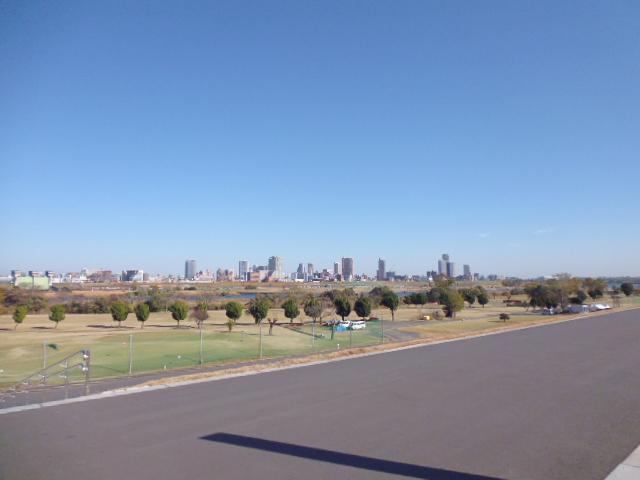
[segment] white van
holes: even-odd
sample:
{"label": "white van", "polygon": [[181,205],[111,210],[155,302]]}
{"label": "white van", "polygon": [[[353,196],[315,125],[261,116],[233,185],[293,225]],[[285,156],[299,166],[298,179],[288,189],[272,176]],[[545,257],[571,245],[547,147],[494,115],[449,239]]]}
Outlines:
{"label": "white van", "polygon": [[353,330],[357,330],[366,328],[366,322],[364,321],[352,321],[351,324],[351,329]]}

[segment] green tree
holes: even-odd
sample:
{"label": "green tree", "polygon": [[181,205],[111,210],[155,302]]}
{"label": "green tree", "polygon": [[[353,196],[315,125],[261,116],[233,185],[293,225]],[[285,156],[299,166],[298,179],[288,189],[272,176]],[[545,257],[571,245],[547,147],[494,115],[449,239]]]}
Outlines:
{"label": "green tree", "polygon": [[155,312],[166,311],[168,306],[168,300],[167,293],[156,286],[153,286],[149,292],[149,298],[146,302],[149,306],[151,312]]}
{"label": "green tree", "polygon": [[[243,310],[243,305],[235,301],[231,301],[225,304],[225,313],[228,319],[227,326],[230,332],[238,319],[242,316]],[[230,327],[229,322],[233,323]]]}
{"label": "green tree", "polygon": [[47,309],[47,300],[41,296],[35,295],[31,295],[28,299],[26,304],[30,312],[34,313],[38,313],[43,310]]}
{"label": "green tree", "polygon": [[628,282],[627,282],[620,284],[620,289],[625,296],[629,296],[633,294],[635,289],[633,284]]}
{"label": "green tree", "polygon": [[417,305],[424,306],[429,301],[428,296],[426,292],[420,292],[416,294],[415,295],[414,300],[414,304]]}
{"label": "green tree", "polygon": [[583,304],[586,299],[587,299],[587,295],[583,290],[579,290],[574,297],[571,297],[570,300],[571,303],[579,305]]}
{"label": "green tree", "polygon": [[172,317],[177,323],[177,328],[180,328],[180,322],[184,320],[188,317],[189,312],[189,308],[187,303],[183,301],[176,301],[168,307],[169,312],[171,312]]}
{"label": "green tree", "polygon": [[269,309],[271,308],[271,301],[265,298],[255,298],[249,305],[248,311],[254,319],[255,324],[259,324],[267,317]]}
{"label": "green tree", "polygon": [[289,319],[290,323],[296,318],[300,315],[300,310],[297,302],[292,298],[288,298],[282,305],[283,310],[284,308],[284,313],[285,317]]}
{"label": "green tree", "polygon": [[17,329],[17,326],[23,322],[28,312],[28,307],[24,305],[19,305],[21,306],[16,307],[13,313],[12,317],[14,321],[15,325],[14,324],[14,329]]}
{"label": "green tree", "polygon": [[587,291],[588,295],[594,300],[603,296],[603,290],[599,288],[595,287],[597,288],[592,288]]}
{"label": "green tree", "polygon": [[198,328],[201,329],[204,322],[209,318],[208,309],[208,304],[205,302],[199,302],[193,309],[191,314]]}
{"label": "green tree", "polygon": [[501,313],[499,316],[500,320],[503,320],[501,321],[505,322],[510,319],[510,318],[509,314],[505,313]]}
{"label": "green tree", "polygon": [[475,303],[477,296],[475,291],[471,289],[462,289],[461,293],[464,299],[469,305],[470,307]]}
{"label": "green tree", "polygon": [[382,298],[380,304],[385,307],[389,309],[391,312],[392,317],[392,321],[395,321],[395,313],[399,306],[399,299],[398,295],[391,291],[385,293]]}
{"label": "green tree", "polygon": [[311,296],[305,301],[304,306],[304,311],[306,315],[312,319],[314,324],[322,316],[323,310],[323,305],[321,300],[315,297]]}
{"label": "green tree", "polygon": [[447,316],[455,319],[457,312],[463,309],[464,305],[464,299],[462,295],[456,291],[448,289],[445,293],[440,299],[440,302],[443,306]]}
{"label": "green tree", "polygon": [[598,290],[603,291],[607,289],[607,284],[605,280],[600,278],[585,278],[582,282],[583,287],[588,291],[591,290]]}
{"label": "green tree", "polygon": [[114,321],[118,322],[118,327],[120,327],[122,322],[126,320],[130,312],[130,308],[128,304],[119,300],[112,303],[110,307],[110,312]]}
{"label": "green tree", "polygon": [[477,296],[477,300],[480,305],[484,308],[485,305],[489,303],[489,298],[487,293],[485,292],[480,292]]}
{"label": "green tree", "polygon": [[405,297],[404,299],[405,303],[418,306],[418,304],[422,306],[428,302],[428,297],[426,293],[420,292],[415,292],[417,293],[412,293]]}
{"label": "green tree", "polygon": [[144,324],[148,319],[150,315],[150,306],[146,303],[139,303],[134,307],[134,312],[137,319],[140,323],[141,329],[143,329]]}
{"label": "green tree", "polygon": [[346,297],[339,297],[334,300],[334,305],[337,316],[338,315],[342,318],[343,322],[345,318],[349,316],[351,312],[351,304]]}
{"label": "green tree", "polygon": [[50,309],[49,319],[55,323],[55,328],[57,328],[59,322],[63,321],[65,318],[65,309],[64,305],[52,305]]}
{"label": "green tree", "polygon": [[366,318],[370,316],[371,312],[371,304],[370,300],[366,297],[362,297],[357,299],[354,305],[354,309],[357,315],[364,320]]}

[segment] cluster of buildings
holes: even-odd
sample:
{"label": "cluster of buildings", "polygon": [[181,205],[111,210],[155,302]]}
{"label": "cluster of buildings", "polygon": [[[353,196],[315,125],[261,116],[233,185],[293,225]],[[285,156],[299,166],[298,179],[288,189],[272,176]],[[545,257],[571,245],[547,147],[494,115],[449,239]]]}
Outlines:
{"label": "cluster of buildings", "polygon": [[[186,260],[184,266],[184,276],[151,276],[140,269],[124,270],[118,273],[103,269],[91,270],[84,268],[80,271],[61,274],[51,271],[38,272],[32,271],[24,272],[13,270],[10,277],[0,277],[0,283],[7,283],[24,288],[47,289],[57,283],[106,283],[129,282],[231,282],[235,281],[246,282],[325,282],[380,281],[431,281],[439,277],[470,281],[485,280],[484,276],[472,272],[468,264],[463,265],[462,274],[458,274],[455,264],[447,253],[437,260],[437,270],[429,271],[424,275],[400,275],[393,271],[387,271],[386,260],[379,258],[375,277],[370,277],[365,274],[356,274],[353,257],[343,257],[340,262],[335,262],[332,268],[316,269],[312,263],[299,263],[296,271],[286,274],[283,258],[279,256],[270,256],[265,265],[250,265],[247,260],[239,260],[237,271],[219,268],[214,272],[207,269],[198,271],[197,262],[193,259]],[[496,275],[488,275],[489,281],[501,278]]]}
{"label": "cluster of buildings", "polygon": [[213,276],[208,270],[198,271],[196,260],[185,260],[185,270],[183,281],[193,282],[228,281],[255,282],[277,282],[290,281],[301,282],[324,281],[350,281],[359,280],[368,277],[355,275],[353,258],[348,257],[342,258],[342,263],[335,262],[332,270],[328,269],[316,270],[312,263],[300,263],[296,271],[289,274],[285,272],[283,259],[279,256],[273,256],[268,258],[266,265],[250,265],[247,260],[239,260],[237,274],[234,270],[218,269]]}
{"label": "cluster of buildings", "polygon": [[32,270],[25,272],[17,270],[12,270],[10,276],[6,277],[0,277],[0,283],[7,283],[21,288],[42,289],[48,289],[55,284],[74,283],[72,284],[87,283],[137,282],[157,281],[142,270],[124,270],[120,273],[115,273],[110,270],[91,270],[84,268],[79,272],[58,273],[53,271],[34,271]]}

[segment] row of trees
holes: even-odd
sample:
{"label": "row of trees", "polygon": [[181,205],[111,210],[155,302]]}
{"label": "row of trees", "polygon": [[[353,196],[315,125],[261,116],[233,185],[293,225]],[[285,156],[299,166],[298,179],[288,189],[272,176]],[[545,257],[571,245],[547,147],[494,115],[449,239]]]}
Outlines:
{"label": "row of trees", "polygon": [[[548,281],[544,283],[536,283],[525,285],[523,290],[529,298],[528,305],[534,308],[557,308],[558,306],[565,307],[569,304],[583,304],[589,297],[594,301],[604,296],[608,286],[604,280],[591,278],[583,279],[568,277],[560,277]],[[622,283],[619,289],[615,289],[610,293],[614,299],[620,292],[627,296],[632,295],[635,290],[633,284],[629,283]]]}
{"label": "row of trees", "polygon": [[[344,320],[353,311],[364,320],[369,317],[373,308],[380,306],[389,309],[393,322],[400,303],[400,297],[387,286],[374,288],[366,295],[357,295],[353,289],[335,290],[328,291],[319,296],[309,296],[300,304],[296,298],[288,298],[281,304],[285,317],[292,321],[299,317],[302,307],[304,312],[314,323],[322,319],[326,314],[334,312]],[[120,327],[130,314],[134,313],[142,328],[152,312],[165,309],[170,313],[180,329],[180,322],[191,318],[200,329],[208,318],[209,305],[205,302],[198,302],[191,310],[187,303],[181,300],[162,305],[153,299],[132,305],[122,300],[111,301],[105,308]],[[489,301],[486,292],[480,287],[458,291],[445,287],[435,287],[426,292],[414,293],[404,298],[405,304],[423,305],[427,303],[439,303],[443,306],[447,316],[452,317],[463,308],[465,300],[471,305],[477,300],[483,306]],[[269,334],[279,319],[275,316],[269,317],[268,312],[276,302],[268,296],[262,296],[250,302],[247,310],[257,324],[267,319],[270,325]],[[227,326],[230,332],[245,310],[241,303],[233,301],[223,305],[228,319]],[[50,310],[50,319],[57,323],[64,320],[66,309],[64,305],[53,305]],[[27,306],[17,306],[14,312],[14,319],[16,326],[22,322],[30,310]]]}

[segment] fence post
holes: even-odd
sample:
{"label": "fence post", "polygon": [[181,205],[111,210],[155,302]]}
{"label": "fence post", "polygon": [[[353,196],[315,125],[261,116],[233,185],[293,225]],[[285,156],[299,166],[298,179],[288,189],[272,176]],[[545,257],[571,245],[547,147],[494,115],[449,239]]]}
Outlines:
{"label": "fence post", "polygon": [[66,360],[64,366],[64,392],[64,398],[67,399],[68,397],[68,360]]}
{"label": "fence post", "polygon": [[262,335],[262,321],[260,321],[259,324],[259,359],[262,359],[263,357]]}
{"label": "fence post", "polygon": [[200,331],[200,365],[203,366],[203,332],[201,328]]}
{"label": "fence post", "polygon": [[380,317],[381,333],[381,343],[384,343],[384,326],[383,322],[384,322],[383,316]]}
{"label": "fence post", "polygon": [[133,351],[133,334],[130,334],[129,337],[129,375],[131,376],[132,374],[133,358],[132,359]]}
{"label": "fence post", "polygon": [[85,369],[86,367],[85,376],[85,395],[89,395],[90,391],[90,385],[89,387],[90,377],[90,350],[85,350],[83,353],[83,357],[85,361]]}

